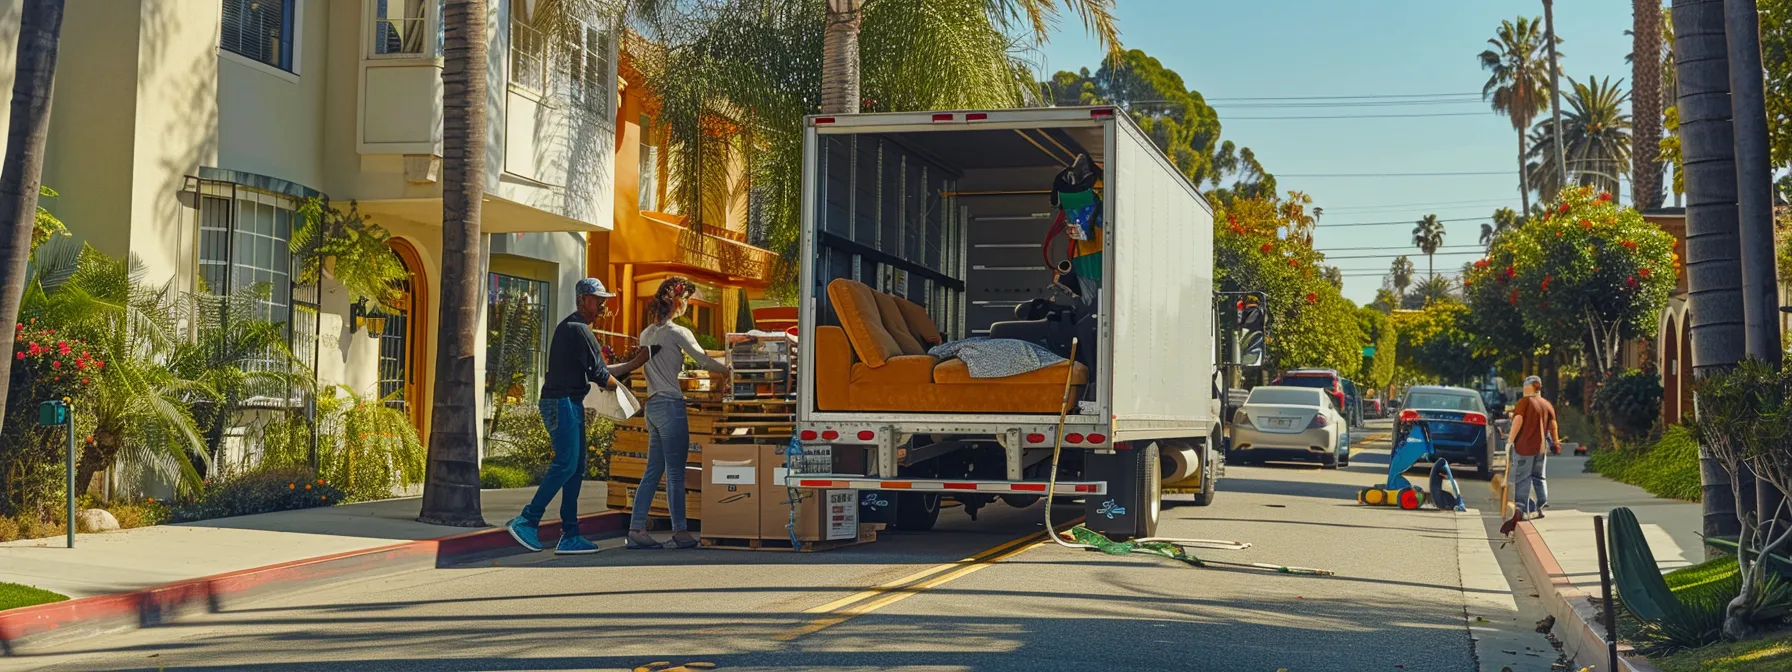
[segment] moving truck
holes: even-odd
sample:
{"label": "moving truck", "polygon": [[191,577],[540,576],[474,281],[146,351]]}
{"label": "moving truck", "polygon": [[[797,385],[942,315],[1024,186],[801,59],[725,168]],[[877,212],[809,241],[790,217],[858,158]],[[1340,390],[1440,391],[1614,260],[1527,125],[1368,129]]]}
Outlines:
{"label": "moving truck", "polygon": [[[801,216],[797,435],[808,462],[786,482],[791,488],[852,489],[898,529],[926,530],[936,522],[942,493],[962,503],[971,515],[996,500],[1027,507],[1045,495],[1052,446],[1062,439],[1058,500],[1082,499],[1089,527],[1118,538],[1154,535],[1166,485],[1211,502],[1220,464],[1211,207],[1127,114],[1110,106],[814,116],[806,119]],[[981,338],[1027,340],[1039,348],[1005,348]],[[1061,438],[1057,428],[1067,386],[1071,399]]]}

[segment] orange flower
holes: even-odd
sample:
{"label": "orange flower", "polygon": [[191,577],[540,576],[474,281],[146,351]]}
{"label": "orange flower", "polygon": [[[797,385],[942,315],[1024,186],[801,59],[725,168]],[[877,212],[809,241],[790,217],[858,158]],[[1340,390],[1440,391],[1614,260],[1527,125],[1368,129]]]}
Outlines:
{"label": "orange flower", "polygon": [[295,489],[296,485],[293,483],[289,483],[289,490]]}
{"label": "orange flower", "polygon": [[1272,243],[1265,242],[1259,249],[1261,253],[1268,254],[1272,251],[1273,247]]}
{"label": "orange flower", "polygon": [[307,484],[305,487],[306,490],[310,490],[312,488],[311,484]]}

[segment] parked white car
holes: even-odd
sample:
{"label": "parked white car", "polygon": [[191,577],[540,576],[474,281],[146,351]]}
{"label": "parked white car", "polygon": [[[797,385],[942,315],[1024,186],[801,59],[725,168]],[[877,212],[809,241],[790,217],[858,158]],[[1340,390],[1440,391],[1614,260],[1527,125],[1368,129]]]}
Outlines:
{"label": "parked white car", "polygon": [[1349,429],[1334,401],[1319,388],[1262,386],[1251,390],[1246,402],[1233,417],[1231,449],[1227,462],[1234,464],[1247,464],[1272,460],[1317,460],[1327,469],[1349,466]]}

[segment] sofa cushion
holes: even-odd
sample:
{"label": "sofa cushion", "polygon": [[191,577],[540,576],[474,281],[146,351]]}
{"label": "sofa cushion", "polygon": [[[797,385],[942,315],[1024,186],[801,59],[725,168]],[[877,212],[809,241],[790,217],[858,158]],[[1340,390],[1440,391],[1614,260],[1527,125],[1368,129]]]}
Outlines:
{"label": "sofa cushion", "polygon": [[943,343],[943,338],[935,324],[922,306],[906,299],[899,297],[893,297],[904,320],[912,333],[919,341],[923,347],[929,347]]}
{"label": "sofa cushion", "polygon": [[[942,385],[965,384],[1022,384],[1031,385],[1038,384],[1063,386],[1071,362],[1064,361],[1027,373],[999,378],[974,378],[970,376],[967,364],[961,359],[951,359],[938,364],[934,369],[934,382]],[[1075,372],[1069,374],[1073,385],[1087,384],[1089,377],[1088,367],[1081,363],[1075,363]]]}
{"label": "sofa cushion", "polygon": [[872,368],[863,363],[853,365],[849,384],[889,385],[893,384],[908,385],[929,385],[932,381],[932,371],[938,360],[928,355],[900,355],[888,359],[884,367]]}
{"label": "sofa cushion", "polygon": [[829,282],[827,290],[830,301],[859,359],[873,368],[881,367],[891,357],[903,354],[899,346],[884,326],[878,310],[874,291],[862,283],[843,278]]}
{"label": "sofa cushion", "polygon": [[897,298],[881,292],[873,292],[883,326],[897,344],[903,355],[926,355],[927,350],[912,332],[911,328],[899,306]]}

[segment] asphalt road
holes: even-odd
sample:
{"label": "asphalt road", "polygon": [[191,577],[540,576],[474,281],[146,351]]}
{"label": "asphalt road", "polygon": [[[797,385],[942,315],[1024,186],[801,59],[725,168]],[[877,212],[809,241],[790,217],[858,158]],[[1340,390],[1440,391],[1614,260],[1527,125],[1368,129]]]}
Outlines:
{"label": "asphalt road", "polygon": [[[1387,443],[1365,440],[1349,468],[1330,472],[1308,464],[1232,467],[1213,506],[1166,509],[1160,535],[1249,541],[1246,551],[1199,551],[1202,558],[1235,563],[1264,562],[1331,569],[1335,577],[1300,576],[1227,566],[1200,568],[1140,556],[1114,557],[1018,540],[1042,530],[1041,508],[987,507],[976,523],[956,509],[943,513],[939,529],[925,534],[887,534],[875,544],[815,554],[763,553],[715,550],[636,552],[609,547],[596,556],[516,555],[481,564],[333,585],[306,594],[224,606],[224,612],[149,629],[76,642],[55,653],[6,660],[27,669],[455,670],[638,669],[703,662],[724,670],[1213,670],[1217,671],[1548,670],[1556,655],[1530,625],[1541,616],[1530,588],[1515,580],[1515,559],[1487,532],[1495,516],[1369,507],[1355,503],[1357,489],[1386,479]],[[1472,506],[1496,512],[1484,483],[1464,481]],[[1386,435],[1386,423],[1372,423],[1366,435]],[[1062,518],[1078,515],[1081,507],[1064,507]]]}

